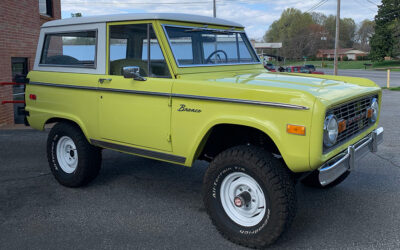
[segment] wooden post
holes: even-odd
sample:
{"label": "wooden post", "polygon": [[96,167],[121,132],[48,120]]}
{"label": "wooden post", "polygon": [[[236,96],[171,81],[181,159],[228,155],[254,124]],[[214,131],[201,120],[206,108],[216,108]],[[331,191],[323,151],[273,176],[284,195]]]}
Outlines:
{"label": "wooden post", "polygon": [[390,86],[390,69],[388,69],[387,72],[387,87],[389,90]]}
{"label": "wooden post", "polygon": [[335,42],[334,57],[334,75],[338,75],[338,56],[340,56],[338,51],[339,49],[339,39],[340,32],[339,34],[340,22],[340,0],[337,0],[337,7],[336,24]]}

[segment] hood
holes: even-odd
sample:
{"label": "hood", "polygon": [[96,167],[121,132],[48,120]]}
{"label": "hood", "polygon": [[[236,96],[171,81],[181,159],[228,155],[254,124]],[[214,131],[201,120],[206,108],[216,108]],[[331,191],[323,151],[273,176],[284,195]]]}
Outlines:
{"label": "hood", "polygon": [[234,84],[246,85],[250,88],[253,86],[264,87],[269,89],[292,90],[290,91],[297,90],[301,92],[306,92],[327,103],[336,102],[341,100],[354,98],[356,96],[361,96],[368,93],[378,91],[380,88],[374,83],[367,79],[360,78],[325,75],[296,74],[278,73],[269,73],[264,70],[261,71],[236,73],[232,72],[221,72],[209,74],[197,74],[188,77],[188,78],[195,77],[199,80],[203,80],[215,82],[233,83]]}

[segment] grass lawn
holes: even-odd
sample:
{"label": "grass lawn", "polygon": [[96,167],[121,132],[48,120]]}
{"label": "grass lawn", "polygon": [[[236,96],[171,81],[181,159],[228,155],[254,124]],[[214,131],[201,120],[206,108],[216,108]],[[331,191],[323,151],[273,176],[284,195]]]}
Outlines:
{"label": "grass lawn", "polygon": [[[396,67],[396,69],[391,69],[394,71],[400,71],[400,61],[385,61],[381,62],[363,61],[339,61],[338,64],[338,68],[341,69],[365,69],[365,65],[363,64],[372,64],[372,67],[368,65],[367,69],[382,69],[382,70],[393,67]],[[322,62],[324,64],[324,68],[333,68],[334,62],[332,61],[307,61],[306,64],[312,64],[319,68],[323,67],[322,66]],[[286,61],[286,66],[292,65],[293,66],[303,65],[305,61]]]}
{"label": "grass lawn", "polygon": [[[392,87],[391,89],[390,87],[389,90],[394,91],[400,91],[400,87]],[[382,89],[388,89],[387,87],[382,87]]]}

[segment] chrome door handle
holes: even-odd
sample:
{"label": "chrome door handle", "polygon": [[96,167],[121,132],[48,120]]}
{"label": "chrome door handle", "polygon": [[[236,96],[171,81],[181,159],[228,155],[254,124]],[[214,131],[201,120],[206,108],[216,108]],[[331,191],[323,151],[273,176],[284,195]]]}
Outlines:
{"label": "chrome door handle", "polygon": [[113,80],[110,78],[101,78],[98,80],[100,84],[107,83],[105,82],[110,82]]}

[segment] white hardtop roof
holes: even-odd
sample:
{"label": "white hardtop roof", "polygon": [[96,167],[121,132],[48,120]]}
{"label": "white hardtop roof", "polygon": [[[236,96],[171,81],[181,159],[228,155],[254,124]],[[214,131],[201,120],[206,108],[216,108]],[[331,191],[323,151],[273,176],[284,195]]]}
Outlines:
{"label": "white hardtop roof", "polygon": [[50,27],[72,25],[80,24],[99,23],[112,22],[119,21],[142,20],[154,20],[156,19],[161,20],[180,21],[197,23],[212,24],[224,26],[237,27],[244,28],[241,24],[223,19],[204,16],[187,14],[175,13],[130,13],[128,14],[102,15],[97,16],[79,17],[63,19],[51,21],[44,23],[41,27]]}

